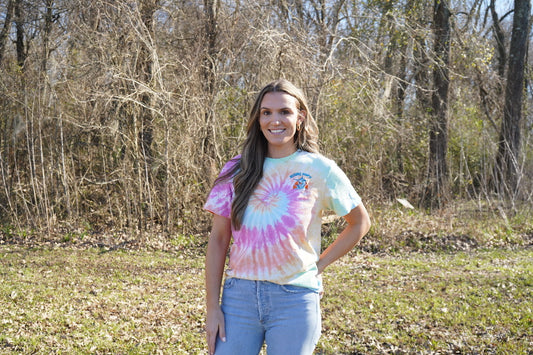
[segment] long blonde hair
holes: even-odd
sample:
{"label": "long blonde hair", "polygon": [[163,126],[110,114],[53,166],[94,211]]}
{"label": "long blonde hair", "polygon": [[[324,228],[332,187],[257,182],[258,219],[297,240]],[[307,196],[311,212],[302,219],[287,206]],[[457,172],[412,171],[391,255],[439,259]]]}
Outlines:
{"label": "long blonde hair", "polygon": [[297,149],[310,152],[318,152],[318,127],[308,107],[307,101],[302,91],[286,79],[279,79],[268,84],[259,93],[251,110],[247,126],[247,136],[242,145],[241,157],[231,170],[216,180],[215,184],[233,177],[233,182],[235,194],[232,204],[231,219],[234,229],[240,229],[246,208],[250,197],[263,175],[263,164],[268,152],[268,143],[261,130],[259,120],[261,104],[265,94],[273,92],[282,92],[290,95],[297,99],[297,110],[306,112],[304,118],[294,138]]}

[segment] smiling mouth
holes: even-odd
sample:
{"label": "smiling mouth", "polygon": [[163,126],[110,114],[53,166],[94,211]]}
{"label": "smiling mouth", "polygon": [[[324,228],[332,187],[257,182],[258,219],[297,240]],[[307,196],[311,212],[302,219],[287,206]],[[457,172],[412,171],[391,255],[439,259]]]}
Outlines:
{"label": "smiling mouth", "polygon": [[285,129],[269,129],[269,132],[273,134],[279,134],[285,131]]}

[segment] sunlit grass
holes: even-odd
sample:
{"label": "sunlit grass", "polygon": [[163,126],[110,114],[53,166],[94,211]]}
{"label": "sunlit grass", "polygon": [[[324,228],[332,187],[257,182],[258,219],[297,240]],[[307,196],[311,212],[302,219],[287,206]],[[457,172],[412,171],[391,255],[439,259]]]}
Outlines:
{"label": "sunlit grass", "polygon": [[[335,271],[329,273],[326,281],[329,285],[330,297],[325,298],[323,305],[325,316],[325,335],[322,340],[323,353],[346,353],[346,349],[363,353],[384,353],[399,350],[407,352],[453,353],[457,351],[464,353],[502,353],[525,354],[533,347],[533,275],[533,250],[512,251],[499,250],[450,254],[410,254],[402,256],[374,256],[366,254],[343,260],[345,264],[336,266]],[[335,339],[342,335],[342,345]]]}
{"label": "sunlit grass", "polygon": [[[132,354],[163,353],[186,354],[205,354],[204,330],[203,254],[183,256],[179,253],[139,251],[107,251],[100,249],[35,249],[5,245],[0,247],[0,353],[53,353]],[[325,277],[326,293],[322,301],[323,317],[323,333],[316,354],[448,353],[502,353],[525,354],[533,347],[533,249],[514,250],[492,249],[488,250],[453,253],[414,253],[387,255],[352,253],[327,270]]]}
{"label": "sunlit grass", "polygon": [[2,319],[0,326],[0,350],[27,353],[154,353],[160,350],[166,353],[180,351],[199,351],[203,346],[202,324],[203,318],[203,291],[201,278],[200,259],[185,259],[175,255],[153,252],[118,252],[103,253],[99,250],[27,250],[16,248],[2,247],[0,300],[3,306],[0,312]]}

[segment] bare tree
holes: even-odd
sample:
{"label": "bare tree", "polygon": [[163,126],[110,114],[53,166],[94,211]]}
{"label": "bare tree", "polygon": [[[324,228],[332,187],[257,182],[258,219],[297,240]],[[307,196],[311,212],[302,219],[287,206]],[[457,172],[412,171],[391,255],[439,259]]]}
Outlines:
{"label": "bare tree", "polygon": [[[142,171],[142,178],[139,179],[140,184],[139,191],[142,191],[141,205],[145,206],[143,216],[148,213],[151,221],[154,219],[154,205],[152,199],[151,184],[153,183],[152,176],[153,153],[152,148],[154,125],[154,119],[152,111],[153,101],[151,96],[148,90],[141,90],[140,99],[140,117],[141,129],[139,130],[140,152],[143,160],[143,164],[138,171]],[[142,85],[150,87],[153,77],[153,71],[152,54],[155,49],[153,47],[153,17],[158,5],[158,0],[141,0],[139,6],[139,10],[142,29],[145,36],[140,44],[136,66],[137,75]],[[146,225],[141,222],[145,219],[140,217],[139,222],[139,228],[142,232]]]}
{"label": "bare tree", "polygon": [[203,68],[203,86],[206,97],[205,118],[205,134],[202,144],[202,148],[206,157],[211,163],[206,166],[208,175],[213,174],[216,169],[214,165],[217,159],[215,136],[215,124],[214,99],[216,88],[217,54],[218,26],[217,21],[218,11],[220,7],[220,0],[204,0],[205,25],[204,28],[206,43]]}
{"label": "bare tree", "polygon": [[42,60],[41,69],[44,73],[47,68],[47,64],[49,57],[51,49],[50,48],[50,37],[52,29],[53,22],[57,19],[58,15],[54,13],[54,0],[44,0],[44,19],[42,41]]}
{"label": "bare tree", "polygon": [[493,29],[495,37],[496,45],[497,59],[498,63],[497,68],[498,75],[503,78],[505,71],[505,67],[507,59],[505,41],[505,34],[502,28],[500,23],[501,19],[500,19],[496,10],[495,4],[496,0],[491,0],[488,9],[490,12],[492,19]]}
{"label": "bare tree", "polygon": [[507,80],[505,91],[504,116],[502,120],[498,144],[498,151],[496,157],[496,176],[498,189],[502,192],[504,196],[514,197],[518,193],[519,181],[521,175],[520,168],[521,135],[522,117],[522,106],[524,91],[525,60],[527,51],[527,43],[530,26],[529,22],[531,6],[530,0],[515,0],[511,42],[509,52],[509,56]]}
{"label": "bare tree", "polygon": [[447,160],[448,138],[448,107],[449,73],[450,29],[450,10],[446,0],[434,0],[434,17],[433,28],[435,37],[434,41],[434,50],[437,62],[433,71],[434,89],[431,108],[432,108],[429,125],[429,146],[428,169],[428,183],[425,196],[424,195],[425,204],[434,207],[440,207],[444,205],[448,196],[448,169]]}
{"label": "bare tree", "polygon": [[14,9],[15,20],[16,32],[16,44],[17,64],[23,69],[27,55],[27,48],[25,44],[24,14],[22,6],[23,6],[22,0],[15,0]]}
{"label": "bare tree", "polygon": [[11,28],[12,19],[14,11],[15,4],[15,0],[9,0],[7,6],[5,14],[5,19],[4,24],[0,33],[0,64],[1,66],[6,46],[6,41]]}
{"label": "bare tree", "polygon": [[[399,133],[397,143],[391,155],[396,164],[395,168],[399,174],[404,174],[404,168],[403,136],[404,116],[404,106],[406,95],[407,84],[408,46],[408,40],[410,33],[408,33],[408,25],[404,25],[404,28],[398,28],[397,24],[402,22],[394,18],[394,1],[387,1],[383,6],[382,22],[387,24],[379,26],[387,27],[389,34],[389,42],[384,55],[383,71],[393,80],[391,91],[392,99],[392,106],[391,110],[396,119]],[[406,15],[410,12],[415,2],[414,0],[408,0],[400,10],[405,18],[407,24],[411,23]]]}

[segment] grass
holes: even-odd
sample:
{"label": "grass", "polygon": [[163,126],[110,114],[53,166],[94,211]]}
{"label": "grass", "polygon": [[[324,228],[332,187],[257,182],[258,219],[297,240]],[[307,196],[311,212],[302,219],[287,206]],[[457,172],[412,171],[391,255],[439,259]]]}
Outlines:
{"label": "grass", "polygon": [[0,302],[4,305],[0,310],[0,352],[49,354],[47,353],[94,353],[105,354],[130,353],[134,354],[155,353],[200,353],[202,348],[203,296],[201,276],[201,258],[188,259],[162,252],[133,252],[119,251],[109,252],[99,249],[80,250],[68,249],[25,249],[17,247],[2,247]]}
{"label": "grass", "polygon": [[[204,318],[203,255],[199,253],[112,250],[97,248],[81,249],[19,246],[0,244],[0,353],[69,354],[146,354],[150,353],[205,354],[203,323]],[[324,277],[326,292],[322,302],[323,316],[323,333],[316,354],[382,354],[431,353],[448,354],[461,353],[530,354],[533,347],[533,253],[532,248],[510,249],[493,248],[451,253],[445,252],[381,254],[353,252],[328,269]]]}
{"label": "grass", "polygon": [[370,353],[464,353],[527,354],[533,347],[533,251],[529,250],[497,250],[462,252],[456,254],[438,253],[422,254],[416,253],[400,256],[380,256],[359,255],[353,260],[343,259],[344,265],[337,265],[337,272],[330,273],[326,282],[333,285],[330,296],[323,302],[325,335],[322,340],[322,349],[326,354]]}

